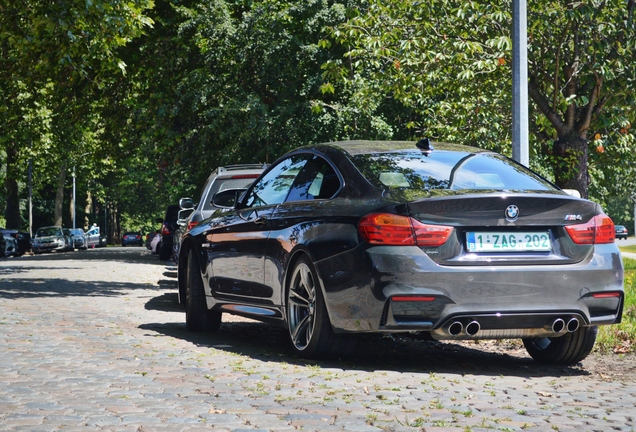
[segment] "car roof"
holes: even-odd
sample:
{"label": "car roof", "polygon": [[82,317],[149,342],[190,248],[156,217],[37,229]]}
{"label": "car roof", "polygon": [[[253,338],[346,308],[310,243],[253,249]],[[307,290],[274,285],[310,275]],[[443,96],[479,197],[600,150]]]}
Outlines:
{"label": "car roof", "polygon": [[259,169],[261,170],[267,167],[267,164],[235,164],[231,165],[220,166],[215,170],[220,173],[228,171],[245,170],[255,170]]}
{"label": "car roof", "polygon": [[[346,151],[351,155],[373,153],[396,152],[409,150],[420,151],[425,149],[417,146],[419,141],[394,141],[372,140],[351,140],[349,141],[339,141],[323,143],[323,145],[334,146]],[[428,141],[430,147],[430,151],[440,150],[447,151],[456,151],[470,153],[489,152],[480,148],[456,144],[442,142]]]}

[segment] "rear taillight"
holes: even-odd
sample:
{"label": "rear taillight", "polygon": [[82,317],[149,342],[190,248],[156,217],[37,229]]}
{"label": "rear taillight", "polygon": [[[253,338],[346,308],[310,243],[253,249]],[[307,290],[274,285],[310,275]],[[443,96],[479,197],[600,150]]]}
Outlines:
{"label": "rear taillight", "polygon": [[438,225],[430,225],[424,224],[416,220],[411,219],[414,228],[418,246],[435,247],[443,245],[448,239],[453,232],[454,228],[453,227]]}
{"label": "rear taillight", "polygon": [[162,227],[161,232],[162,235],[169,235],[171,234],[170,230],[167,225],[164,224]]}
{"label": "rear taillight", "polygon": [[424,224],[410,217],[381,213],[377,213],[368,215],[362,218],[358,226],[360,234],[367,243],[382,245],[415,245],[425,247],[437,247],[443,245],[452,233],[455,228],[449,226],[433,225]]}
{"label": "rear taillight", "polygon": [[198,222],[194,222],[192,221],[188,223],[187,231],[188,229],[188,231],[192,229],[193,228],[198,225]]}
{"label": "rear taillight", "polygon": [[579,244],[598,244],[613,243],[615,240],[615,230],[613,221],[606,215],[597,215],[587,223],[583,224],[566,226],[565,228],[574,243]]}
{"label": "rear taillight", "polygon": [[592,296],[594,298],[612,298],[621,297],[621,293],[619,292],[601,292],[597,293],[593,293]]}

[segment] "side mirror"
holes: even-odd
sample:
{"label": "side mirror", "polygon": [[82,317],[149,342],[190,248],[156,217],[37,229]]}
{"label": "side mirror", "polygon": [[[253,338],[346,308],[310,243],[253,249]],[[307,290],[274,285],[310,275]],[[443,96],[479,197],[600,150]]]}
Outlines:
{"label": "side mirror", "polygon": [[234,208],[238,203],[240,198],[247,189],[230,189],[215,193],[212,202],[212,204],[216,207],[224,209],[229,209]]}
{"label": "side mirror", "polygon": [[188,225],[187,224],[187,218],[194,212],[194,208],[189,208],[187,209],[183,209],[178,212],[177,221],[177,225],[182,226]]}
{"label": "side mirror", "polygon": [[196,207],[195,206],[192,199],[190,198],[182,198],[179,200],[179,204],[180,208],[184,210],[189,209],[193,209]]}

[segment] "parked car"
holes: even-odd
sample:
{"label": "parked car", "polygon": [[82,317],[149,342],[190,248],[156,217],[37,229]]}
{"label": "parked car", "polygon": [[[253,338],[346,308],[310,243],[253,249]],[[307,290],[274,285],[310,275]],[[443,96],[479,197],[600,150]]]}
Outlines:
{"label": "parked car", "polygon": [[74,241],[73,236],[70,230],[71,229],[63,228],[63,231],[67,245],[67,251],[74,251]]}
{"label": "parked car", "polygon": [[178,205],[171,205],[167,207],[164,219],[159,219],[158,222],[163,223],[160,232],[161,238],[156,249],[160,260],[169,260],[172,255],[173,245],[174,240],[173,236],[177,228],[177,222],[179,209],[180,209]]}
{"label": "parked car", "polygon": [[628,231],[626,227],[622,225],[615,225],[615,238],[620,239],[627,239],[628,235]]}
{"label": "parked car", "polygon": [[130,231],[124,233],[121,240],[121,245],[124,246],[130,245],[139,246],[143,246],[144,242],[141,232],[135,231]]}
{"label": "parked car", "polygon": [[212,202],[214,196],[217,192],[230,189],[246,188],[267,168],[267,164],[237,164],[218,167],[211,173],[203,187],[199,203],[196,206],[191,198],[181,198],[179,204],[180,211],[177,216],[177,226],[173,233],[173,246],[172,255],[175,262],[178,262],[180,243],[184,233],[204,219],[210,216],[216,209]]}
{"label": "parked car", "polygon": [[156,230],[156,231],[148,233],[146,236],[145,243],[146,248],[150,250],[152,250],[152,245],[151,247],[152,242],[157,235],[160,234],[160,230]]}
{"label": "parked car", "polygon": [[32,250],[36,254],[55,251],[59,252],[68,251],[69,249],[69,241],[63,230],[63,228],[58,226],[50,226],[38,228],[33,238]]}
{"label": "parked car", "polygon": [[105,239],[101,236],[99,227],[97,224],[93,224],[93,226],[87,231],[85,236],[86,242],[86,246],[92,248],[105,246]]}
{"label": "parked car", "polygon": [[173,244],[172,257],[175,262],[178,263],[178,258],[181,240],[183,236],[187,231],[189,226],[188,223],[189,218],[195,210],[195,206],[191,198],[180,198],[179,205],[180,209],[177,215],[176,228],[173,234]]}
{"label": "parked car", "polygon": [[0,233],[8,235],[15,239],[16,243],[16,250],[15,255],[20,256],[27,252],[31,251],[31,237],[29,232],[22,231],[15,229],[6,229],[2,228],[4,229],[0,229]]}
{"label": "parked car", "polygon": [[418,333],[440,340],[466,340],[520,338],[530,356],[541,363],[572,364],[583,360],[593,349],[599,325],[620,323],[624,297],[622,260],[614,239],[614,224],[597,203],[572,196],[530,170],[500,154],[476,148],[425,141],[413,142],[350,141],[298,148],[279,159],[246,190],[230,190],[217,193],[213,203],[221,208],[184,235],[178,265],[179,299],[185,303],[187,328],[192,331],[218,330],[223,312],[271,322],[286,328],[294,353],[307,358],[339,357],[353,351],[357,333]]}
{"label": "parked car", "polygon": [[17,242],[15,238],[8,234],[0,232],[0,237],[2,237],[2,241],[4,245],[0,250],[0,256],[8,257],[17,255]]}
{"label": "parked car", "polygon": [[81,228],[72,228],[74,229],[70,229],[70,232],[72,237],[73,243],[73,247],[76,249],[83,250],[87,249],[86,239],[85,236],[86,235],[83,229]]}
{"label": "parked car", "polygon": [[211,215],[216,209],[212,202],[214,196],[217,192],[229,189],[246,188],[260,175],[267,166],[266,164],[237,164],[232,165],[217,167],[209,176],[203,188],[199,202],[196,206],[190,201],[184,201],[189,204],[180,208],[184,210],[194,209],[187,219],[188,229],[194,226]]}
{"label": "parked car", "polygon": [[156,233],[158,234],[154,235],[149,246],[152,253],[153,254],[157,254],[159,253],[158,249],[161,239],[161,233]]}

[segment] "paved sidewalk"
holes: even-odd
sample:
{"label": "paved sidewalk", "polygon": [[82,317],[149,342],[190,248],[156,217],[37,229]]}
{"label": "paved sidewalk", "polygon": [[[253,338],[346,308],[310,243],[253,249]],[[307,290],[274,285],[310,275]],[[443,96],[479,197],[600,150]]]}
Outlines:
{"label": "paved sidewalk", "polygon": [[371,337],[362,339],[353,358],[343,362],[306,362],[291,355],[284,331],[247,320],[225,320],[218,334],[193,334],[185,331],[183,311],[176,303],[176,268],[160,262],[144,248],[108,248],[70,253],[0,260],[0,430],[5,431],[337,431],[581,431],[636,431],[636,361],[633,355],[626,356],[621,371],[613,370],[617,358],[591,357],[575,367],[544,367],[531,360],[519,345],[457,344],[420,341],[407,338]]}

